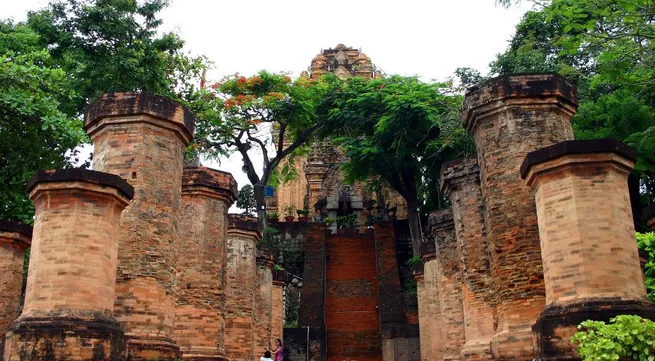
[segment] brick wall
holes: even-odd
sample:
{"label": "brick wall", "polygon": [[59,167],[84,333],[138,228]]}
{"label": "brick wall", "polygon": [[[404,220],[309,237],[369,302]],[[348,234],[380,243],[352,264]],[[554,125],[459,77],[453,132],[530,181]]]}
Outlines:
{"label": "brick wall", "polygon": [[531,328],[543,307],[545,295],[535,206],[532,191],[521,181],[519,172],[520,164],[528,152],[573,138],[571,119],[575,112],[577,100],[573,86],[560,76],[552,74],[504,75],[472,88],[467,92],[464,103],[463,124],[475,139],[480,170],[483,199],[486,205],[485,220],[487,236],[491,250],[490,266],[495,290],[498,296],[497,310],[499,323],[492,344],[495,359],[530,359],[534,357]]}
{"label": "brick wall", "polygon": [[461,290],[461,273],[458,255],[457,242],[451,210],[446,209],[429,213],[429,224],[432,236],[435,240],[436,256],[434,270],[436,274],[436,279],[439,298],[441,325],[441,333],[443,360],[454,360],[459,359],[465,340],[464,317],[463,312]]}
{"label": "brick wall", "polygon": [[271,345],[274,346],[275,339],[283,340],[284,316],[284,310],[285,306],[284,301],[285,288],[289,277],[285,271],[281,270],[273,270],[272,295],[271,300],[272,304],[271,319]]}
{"label": "brick wall", "polygon": [[462,359],[467,360],[475,360],[488,359],[492,357],[490,343],[495,331],[495,298],[489,267],[489,245],[486,238],[486,230],[484,222],[484,206],[480,186],[479,169],[476,158],[463,158],[444,164],[440,177],[442,190],[451,201],[453,217],[457,240],[457,249],[460,256],[462,281],[461,288],[463,305],[466,342],[462,350]]}
{"label": "brick wall", "polygon": [[181,193],[183,152],[192,137],[195,118],[184,106],[169,99],[144,93],[111,93],[103,96],[89,105],[85,112],[85,129],[94,143],[93,169],[119,175],[135,186],[135,197],[122,216],[120,231],[120,251],[117,278],[115,311],[129,338],[130,357],[134,359],[175,358],[179,353],[179,347],[173,342],[173,333],[176,260],[179,239],[178,226]]}
{"label": "brick wall", "polygon": [[35,218],[25,301],[21,315],[11,327],[6,336],[4,359],[39,360],[43,359],[94,360],[113,360],[120,357],[123,333],[113,316],[113,306],[118,248],[118,229],[121,213],[133,195],[133,188],[122,179],[114,175],[79,169],[68,169],[55,171],[39,171],[28,183],[30,198],[35,207]]}
{"label": "brick wall", "polygon": [[434,360],[434,357],[431,353],[432,346],[431,345],[433,335],[430,334],[430,330],[429,323],[432,316],[429,312],[429,308],[430,306],[428,296],[429,290],[426,288],[424,280],[424,268],[422,262],[414,267],[413,273],[417,286],[418,311],[419,329],[420,352],[421,360],[424,361]]}
{"label": "brick wall", "polygon": [[381,360],[379,317],[376,308],[378,304],[377,291],[375,253],[375,241],[373,235],[367,234],[359,235],[329,235],[326,240],[327,248],[327,285],[326,312],[327,342],[328,346],[327,355],[327,361],[340,361],[345,359],[368,360]]}
{"label": "brick wall", "polygon": [[180,253],[177,260],[178,270],[178,291],[176,297],[175,339],[180,347],[184,359],[188,359],[196,357],[208,360],[214,359],[218,360],[225,357],[224,338],[225,286],[225,269],[227,261],[227,213],[237,194],[237,184],[231,174],[204,167],[189,167],[184,169],[182,188],[182,207],[180,211]]}
{"label": "brick wall", "polygon": [[541,358],[557,359],[574,356],[576,350],[568,341],[577,330],[577,324],[585,318],[607,321],[614,315],[622,313],[640,315],[651,318],[655,315],[655,308],[647,299],[634,236],[634,227],[627,183],[627,178],[632,170],[636,155],[634,151],[616,140],[600,140],[563,142],[528,154],[521,170],[528,184],[534,189],[537,209],[545,275],[546,306],[535,326]]}
{"label": "brick wall", "polygon": [[257,285],[256,244],[261,237],[257,218],[230,214],[228,218],[228,231],[227,254],[225,317],[225,346],[227,358],[234,361],[248,361],[253,360],[255,343],[254,327],[255,307],[255,292]]}
{"label": "brick wall", "polygon": [[325,326],[325,316],[324,312],[325,298],[326,243],[326,228],[324,223],[310,222],[308,226],[306,243],[305,248],[304,277],[299,314],[299,326],[306,327],[315,327],[321,329]]}
{"label": "brick wall", "polygon": [[2,353],[2,347],[5,333],[7,332],[9,325],[20,315],[21,295],[23,280],[23,265],[25,252],[31,243],[32,233],[32,227],[22,223],[4,220],[0,220],[0,356]]}

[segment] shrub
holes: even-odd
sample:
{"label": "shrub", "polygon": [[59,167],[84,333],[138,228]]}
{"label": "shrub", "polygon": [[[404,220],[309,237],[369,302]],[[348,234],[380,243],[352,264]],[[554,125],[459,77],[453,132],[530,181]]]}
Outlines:
{"label": "shrub", "polygon": [[650,300],[655,302],[655,233],[652,232],[643,234],[638,232],[636,234],[637,242],[639,249],[643,250],[648,252],[648,261],[645,266],[645,278],[646,286],[648,293],[648,297]]}
{"label": "shrub", "polygon": [[655,361],[655,322],[633,315],[620,315],[610,320],[610,324],[600,321],[586,321],[577,327],[583,331],[578,332],[573,336],[571,341],[578,344],[579,352],[583,361],[615,361],[629,359],[643,361]]}

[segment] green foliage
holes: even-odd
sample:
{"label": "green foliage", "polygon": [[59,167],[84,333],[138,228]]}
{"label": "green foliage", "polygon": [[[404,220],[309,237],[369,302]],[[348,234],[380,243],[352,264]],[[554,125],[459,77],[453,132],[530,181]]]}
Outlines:
{"label": "green foliage", "polygon": [[263,231],[262,237],[258,243],[257,248],[265,247],[278,249],[279,247],[280,239],[281,235],[277,229],[269,227],[265,227]]}
{"label": "green foliage", "polygon": [[416,255],[415,255],[406,262],[407,267],[410,269],[415,265],[421,263],[422,261],[420,256]]}
{"label": "green foliage", "polygon": [[278,213],[274,211],[269,211],[271,212],[267,212],[267,218],[270,219],[277,219],[279,218],[279,214]]}
{"label": "green foliage", "polygon": [[308,209],[304,209],[300,210],[300,209],[295,211],[299,217],[307,217],[309,214],[310,213]]}
{"label": "green foliage", "polygon": [[572,343],[577,343],[582,361],[617,361],[621,359],[627,359],[643,361],[655,361],[655,322],[632,315],[620,315],[610,320],[610,324],[600,321],[585,321],[578,327],[582,330],[572,337]]}
{"label": "green foliage", "polygon": [[244,185],[239,192],[236,202],[236,206],[244,210],[244,214],[251,216],[253,215],[253,210],[255,210],[256,204],[254,196],[253,189],[252,185]]}
{"label": "green foliage", "polygon": [[326,225],[328,228],[330,227],[338,221],[334,218],[326,218],[324,221]]}
{"label": "green foliage", "polygon": [[640,249],[646,251],[648,254],[648,261],[645,266],[645,279],[648,296],[651,301],[655,301],[655,233],[651,232],[647,233],[641,233],[637,232],[636,234],[637,244]]}
{"label": "green foliage", "polygon": [[336,218],[336,222],[338,226],[339,229],[357,229],[359,225],[358,222],[357,215],[353,213],[346,216],[341,216]]}
{"label": "green foliage", "polygon": [[0,217],[31,223],[34,210],[24,188],[26,182],[37,170],[69,167],[78,161],[79,152],[73,149],[88,141],[80,119],[85,103],[107,91],[149,91],[164,95],[180,98],[193,91],[193,85],[206,65],[204,58],[193,58],[182,52],[183,42],[174,34],[157,35],[157,31],[161,21],[156,17],[167,2],[159,0],[137,2],[129,0],[54,0],[43,10],[29,13],[27,23],[16,23],[0,20],[0,145],[1,158],[0,162]]}
{"label": "green foliage", "polygon": [[294,215],[296,212],[296,207],[293,205],[288,205],[284,207],[284,213],[286,217],[294,217]]}

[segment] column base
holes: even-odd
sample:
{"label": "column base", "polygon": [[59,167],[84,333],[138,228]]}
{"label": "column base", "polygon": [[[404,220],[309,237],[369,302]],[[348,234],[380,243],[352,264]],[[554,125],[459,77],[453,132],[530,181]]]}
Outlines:
{"label": "column base", "polygon": [[181,359],[185,361],[228,361],[228,358],[224,356],[216,355],[205,355],[197,353],[183,353]]}
{"label": "column base", "polygon": [[577,326],[584,321],[591,320],[608,322],[611,318],[624,314],[637,315],[648,319],[655,320],[655,304],[645,300],[596,299],[591,299],[583,301],[564,305],[550,305],[546,307],[533,327],[538,358],[545,360],[580,360],[575,347],[569,339],[578,331]]}
{"label": "column base", "polygon": [[98,361],[119,361],[124,359],[125,353],[125,341],[123,329],[114,318],[98,315],[90,318],[82,318],[69,316],[45,317],[21,317],[14,322],[6,334],[4,352],[4,360],[34,361],[41,360],[58,360],[81,361],[91,360]]}
{"label": "column base", "polygon": [[474,341],[469,343],[465,343],[462,349],[461,355],[461,359],[465,361],[489,360],[493,359],[493,356],[491,348],[491,341],[486,341],[479,340],[478,342]]}
{"label": "column base", "polygon": [[510,330],[504,330],[494,335],[494,336],[491,342],[491,347],[494,360],[502,361],[503,360],[520,361],[524,360],[531,361],[535,358],[535,352],[533,344],[532,328],[528,325],[522,326],[510,326]]}
{"label": "column base", "polygon": [[150,361],[154,359],[160,361],[172,361],[180,358],[181,354],[179,346],[172,340],[168,339],[161,339],[151,338],[151,339],[131,337],[128,336],[127,345],[127,349],[128,353],[127,357],[127,361]]}

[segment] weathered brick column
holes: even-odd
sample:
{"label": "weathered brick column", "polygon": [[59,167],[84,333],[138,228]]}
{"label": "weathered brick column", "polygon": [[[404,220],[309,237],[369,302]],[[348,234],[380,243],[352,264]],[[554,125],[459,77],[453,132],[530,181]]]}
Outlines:
{"label": "weathered brick column", "polygon": [[426,311],[424,312],[419,309],[419,326],[421,334],[425,333],[428,339],[426,341],[426,347],[423,346],[424,342],[421,338],[421,358],[424,360],[443,360],[443,352],[442,321],[439,288],[440,285],[437,272],[436,247],[434,236],[430,234],[427,241],[421,244],[420,248],[421,256],[421,262],[423,273],[424,303],[422,309]]}
{"label": "weathered brick column", "polygon": [[180,253],[177,262],[179,272],[178,281],[179,286],[176,300],[175,339],[182,352],[182,358],[186,360],[225,360],[224,338],[225,288],[225,271],[227,260],[227,211],[238,195],[237,184],[231,174],[204,167],[198,166],[184,168],[182,183],[182,206],[180,216]]}
{"label": "weathered brick column", "polygon": [[421,360],[426,361],[434,359],[431,353],[431,339],[430,330],[428,325],[431,315],[428,310],[429,306],[427,294],[428,294],[424,281],[424,271],[422,262],[414,265],[412,272],[417,288],[418,315],[419,325],[419,331],[420,353]]}
{"label": "weathered brick column", "polygon": [[52,171],[40,171],[29,180],[27,187],[36,210],[24,307],[20,316],[12,325],[6,336],[4,360],[119,360],[123,356],[124,342],[123,331],[113,316],[118,245],[118,238],[121,213],[133,196],[134,189],[125,181],[116,175],[80,169],[68,169]]}
{"label": "weathered brick column", "polygon": [[313,215],[317,215],[313,205],[321,198],[321,192],[323,188],[323,181],[329,169],[329,165],[323,163],[319,161],[308,161],[304,166],[304,170],[308,185],[309,191],[309,205],[311,209]]}
{"label": "weathered brick column", "polygon": [[494,334],[495,309],[494,294],[489,269],[489,248],[486,238],[486,231],[484,221],[484,208],[480,186],[479,167],[475,158],[463,158],[444,164],[441,171],[441,189],[451,202],[454,222],[457,239],[457,246],[461,261],[462,277],[461,289],[465,324],[466,342],[462,350],[462,359],[467,360],[492,359],[490,343]]}
{"label": "weathered brick column", "polygon": [[571,119],[575,112],[577,100],[573,86],[559,75],[548,74],[503,75],[473,88],[467,92],[464,103],[463,124],[475,139],[481,176],[481,184],[483,199],[486,206],[485,219],[488,240],[491,252],[490,267],[496,295],[498,324],[492,343],[494,358],[499,360],[512,359],[532,359],[534,355],[531,327],[543,308],[545,299],[537,222],[533,194],[520,178],[519,170],[522,160],[528,152],[573,138]]}
{"label": "weathered brick column", "polygon": [[286,271],[282,270],[273,270],[272,277],[273,277],[271,322],[271,344],[273,348],[275,339],[283,339],[285,301],[284,300],[285,287],[288,280],[288,275]]}
{"label": "weathered brick column", "polygon": [[123,93],[111,93],[103,96],[89,105],[86,110],[84,127],[94,143],[93,169],[119,175],[127,180],[135,189],[135,198],[123,213],[120,230],[120,250],[117,277],[115,310],[117,318],[125,328],[130,356],[133,360],[170,359],[179,357],[179,348],[173,340],[173,333],[176,262],[179,240],[178,225],[181,193],[183,154],[192,137],[195,118],[184,106],[169,99],[149,94]]}
{"label": "weathered brick column", "polygon": [[638,251],[634,237],[635,232],[626,179],[633,168],[636,157],[635,151],[615,140],[603,139],[584,141],[567,141],[528,154],[521,169],[522,175],[534,190],[539,224],[546,290],[546,306],[534,328],[536,334],[541,358],[554,360],[577,359],[569,338],[577,331],[577,325],[587,319],[607,321],[618,314],[634,314],[654,319],[655,309],[647,299],[644,282],[640,267]]}
{"label": "weathered brick column", "polygon": [[256,250],[257,278],[257,285],[255,291],[255,342],[254,357],[261,357],[267,349],[272,349],[271,340],[272,300],[273,282],[272,270],[277,260],[277,252],[271,248],[261,248]]}
{"label": "weathered brick column", "polygon": [[247,216],[230,214],[228,220],[227,260],[226,281],[225,326],[225,346],[227,358],[231,361],[250,361],[261,356],[253,354],[255,346],[255,300],[258,284],[256,258],[256,245],[262,236],[258,222],[256,218]]}
{"label": "weathered brick column", "polygon": [[10,325],[20,314],[21,295],[23,280],[23,267],[25,252],[30,246],[32,235],[32,226],[18,222],[6,220],[0,220],[0,352],[2,349],[3,338]]}
{"label": "weathered brick column", "polygon": [[456,233],[454,227],[452,209],[444,209],[429,213],[429,223],[436,245],[436,259],[435,263],[436,278],[439,298],[441,321],[441,333],[443,360],[459,360],[465,341],[465,333],[461,289],[461,272],[459,265]]}

